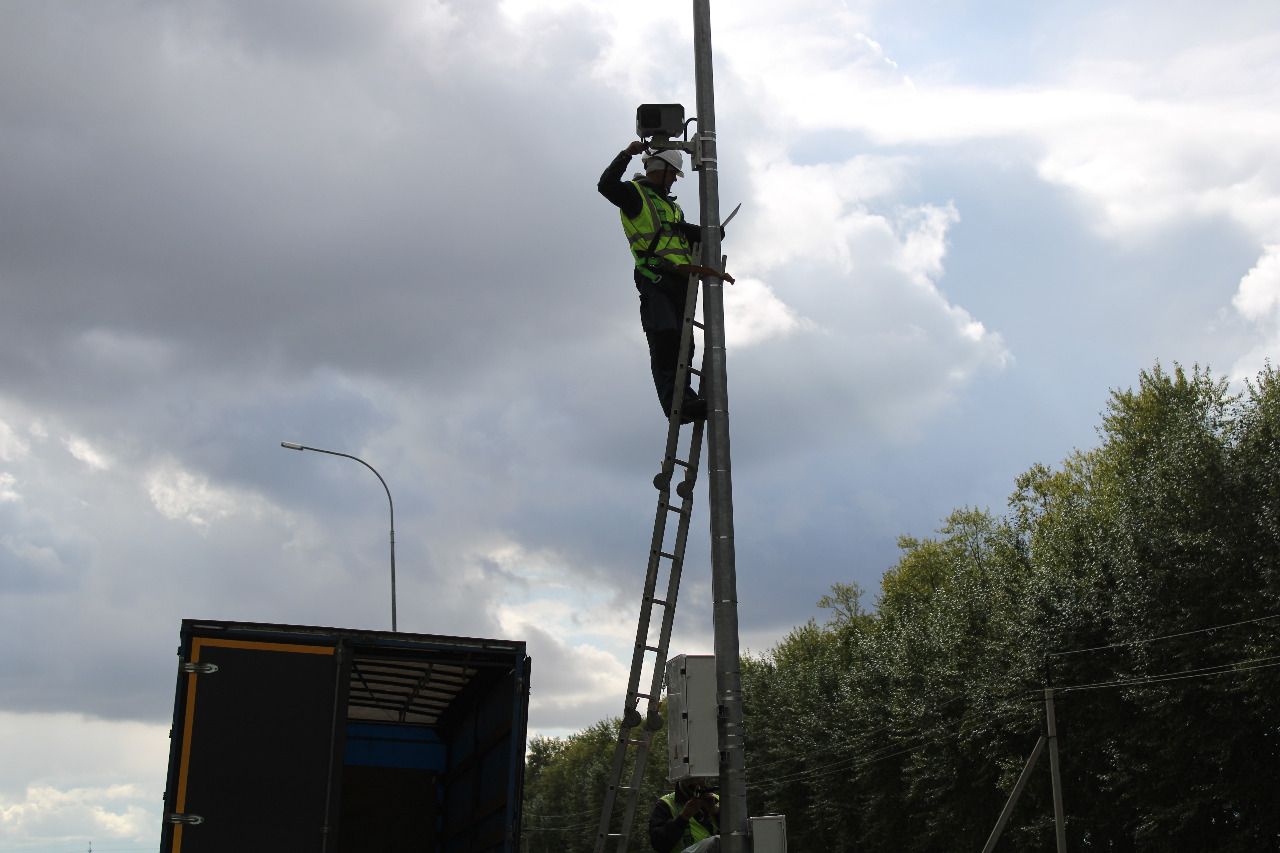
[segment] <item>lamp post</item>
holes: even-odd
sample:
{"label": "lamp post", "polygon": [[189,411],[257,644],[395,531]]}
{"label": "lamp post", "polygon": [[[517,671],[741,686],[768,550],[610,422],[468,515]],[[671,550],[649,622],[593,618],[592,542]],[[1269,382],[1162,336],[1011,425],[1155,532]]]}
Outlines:
{"label": "lamp post", "polygon": [[307,446],[296,443],[281,441],[281,447],[299,451],[312,451],[347,458],[360,463],[370,470],[378,479],[382,485],[387,495],[390,512],[390,555],[392,631],[397,632],[396,601],[395,546],[394,529],[394,507],[389,489],[384,479],[373,466],[356,456],[340,452]]}

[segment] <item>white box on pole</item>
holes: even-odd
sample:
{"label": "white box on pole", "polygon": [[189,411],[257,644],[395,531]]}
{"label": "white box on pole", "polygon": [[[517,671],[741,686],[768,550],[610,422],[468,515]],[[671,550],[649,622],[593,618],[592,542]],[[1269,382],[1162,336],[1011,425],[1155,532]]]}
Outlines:
{"label": "white box on pole", "polygon": [[718,779],[719,773],[715,657],[711,655],[679,655],[668,659],[666,671],[669,767],[669,777],[672,782],[690,778]]}
{"label": "white box on pole", "polygon": [[787,849],[786,838],[786,823],[784,815],[769,815],[758,817],[749,818],[751,841],[751,853],[786,853]]}

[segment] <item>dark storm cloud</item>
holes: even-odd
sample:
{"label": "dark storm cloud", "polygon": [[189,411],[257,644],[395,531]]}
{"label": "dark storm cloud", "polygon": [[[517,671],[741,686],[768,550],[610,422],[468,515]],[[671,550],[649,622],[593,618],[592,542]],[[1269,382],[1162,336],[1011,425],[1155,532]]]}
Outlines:
{"label": "dark storm cloud", "polygon": [[[9,311],[1,357],[10,374],[33,388],[62,373],[77,337],[103,328],[175,350],[172,356],[195,373],[267,368],[286,374],[321,366],[456,381],[557,336],[589,335],[611,305],[602,288],[582,288],[586,270],[606,255],[598,240],[582,240],[597,204],[575,155],[553,129],[572,126],[572,112],[592,105],[531,95],[562,89],[534,72],[513,88],[479,62],[453,65],[445,82],[396,35],[395,20],[336,4],[319,7],[296,29],[276,7],[228,4],[207,9],[195,25],[158,6],[137,17],[109,4],[76,13],[56,4],[10,32],[11,43],[34,30],[44,38],[7,47],[7,93],[0,242]],[[44,96],[17,104],[29,91],[12,81],[48,80]]]}
{"label": "dark storm cloud", "polygon": [[[164,6],[27,7],[22,28],[8,30],[5,156],[0,162],[0,271],[8,302],[0,348],[7,394],[26,405],[19,427],[43,418],[54,435],[20,465],[25,505],[49,506],[62,482],[94,508],[60,516],[61,535],[95,544],[67,570],[88,574],[75,595],[30,601],[8,624],[33,633],[83,608],[77,632],[42,646],[36,658],[78,661],[19,682],[14,707],[156,718],[164,714],[172,661],[162,655],[181,616],[378,625],[386,620],[383,516],[377,485],[356,465],[280,451],[280,439],[360,453],[386,474],[397,501],[403,625],[432,632],[498,633],[489,608],[525,587],[489,558],[489,550],[507,540],[558,555],[566,572],[629,604],[644,564],[661,434],[616,214],[594,192],[595,175],[626,139],[629,114],[607,92],[542,61],[522,61],[520,38],[503,32],[490,3],[443,7],[450,39],[419,33],[391,7],[320,6],[297,28],[277,8],[216,3],[186,15]],[[107,473],[82,470],[54,452],[62,433],[87,432],[117,460]],[[793,431],[755,440],[747,431],[743,445],[767,455],[791,455],[805,440]],[[555,36],[560,55],[591,60],[592,32]],[[741,395],[744,424],[768,415],[772,402],[747,386]],[[825,554],[797,538],[789,559],[825,568]],[[744,550],[744,586],[777,569]],[[806,589],[802,605],[770,612],[771,624],[800,615],[813,597]],[[760,371],[768,386],[784,388],[796,373]],[[699,520],[689,562],[706,568]],[[41,80],[36,97],[16,80]]]}
{"label": "dark storm cloud", "polygon": [[[183,616],[384,626],[387,620],[385,498],[370,474],[351,462],[280,450],[282,439],[359,454],[383,472],[395,497],[402,624],[414,631],[499,634],[501,607],[537,606],[549,593],[530,564],[614,611],[633,610],[649,545],[662,434],[616,212],[594,192],[597,174],[627,139],[634,104],[619,79],[663,64],[659,83],[685,67],[687,50],[665,66],[655,53],[619,65],[606,14],[549,13],[510,22],[494,3],[276,5],[246,4],[21,4],[0,30],[0,282],[6,301],[0,316],[0,418],[30,449],[5,461],[14,497],[0,507],[17,532],[0,549],[0,578],[24,597],[7,602],[4,623],[35,636],[82,613],[72,637],[111,636],[105,643],[54,640],[5,659],[20,706],[153,718],[165,713],[173,663],[163,654]],[[725,129],[724,202],[746,201],[725,246],[743,282],[725,301],[743,311],[747,278],[774,295],[752,319],[793,325],[730,352],[739,584],[745,630],[780,633],[808,618],[832,581],[856,580],[873,590],[900,533],[927,534],[954,505],[1001,505],[1010,475],[1041,459],[1010,459],[1010,446],[1069,450],[1068,438],[992,384],[1010,368],[999,336],[1036,303],[1028,288],[1004,314],[973,279],[953,280],[942,258],[983,258],[978,277],[1007,251],[965,225],[977,193],[930,173],[924,190],[903,177],[920,163],[896,153],[850,151],[863,137],[839,133],[807,146],[796,128],[775,137],[744,53],[724,63]],[[701,484],[691,539],[684,631],[706,631],[706,483]],[[1031,168],[1004,183],[974,179],[1003,205],[1036,176]],[[95,469],[64,449],[72,436],[86,439],[111,463]],[[1055,229],[1082,231],[1081,211],[1062,208],[1049,221]],[[961,152],[945,174],[991,163]],[[677,188],[692,216],[697,192],[693,175]],[[1018,206],[1018,222],[1035,221],[1042,198]],[[587,701],[543,693],[549,709]],[[112,683],[152,686],[113,693]]]}

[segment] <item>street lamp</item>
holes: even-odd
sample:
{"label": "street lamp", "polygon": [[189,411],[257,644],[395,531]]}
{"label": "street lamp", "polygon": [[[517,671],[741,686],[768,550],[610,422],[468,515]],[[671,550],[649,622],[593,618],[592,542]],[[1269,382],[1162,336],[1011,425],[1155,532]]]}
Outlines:
{"label": "street lamp", "polygon": [[351,459],[365,466],[376,476],[383,486],[387,495],[390,511],[390,551],[392,632],[397,632],[396,603],[395,542],[394,533],[394,507],[389,489],[384,479],[373,466],[358,457],[345,453],[302,445],[297,443],[281,441],[281,447],[299,451],[312,451]]}

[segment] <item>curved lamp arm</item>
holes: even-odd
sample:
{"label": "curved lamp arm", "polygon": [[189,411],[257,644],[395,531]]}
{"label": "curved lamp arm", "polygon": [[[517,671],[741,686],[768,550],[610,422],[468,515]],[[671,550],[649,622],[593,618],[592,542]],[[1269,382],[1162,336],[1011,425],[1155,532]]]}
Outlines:
{"label": "curved lamp arm", "polygon": [[391,494],[386,482],[379,472],[371,465],[358,457],[350,454],[289,442],[281,441],[282,448],[300,451],[311,451],[345,458],[353,460],[368,468],[378,479],[387,495],[390,512],[390,553],[392,628],[393,633],[397,631],[396,598],[395,546],[394,529],[394,507]]}

